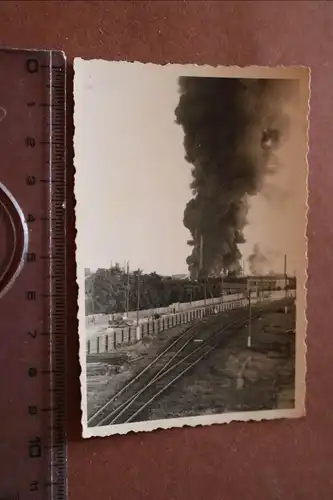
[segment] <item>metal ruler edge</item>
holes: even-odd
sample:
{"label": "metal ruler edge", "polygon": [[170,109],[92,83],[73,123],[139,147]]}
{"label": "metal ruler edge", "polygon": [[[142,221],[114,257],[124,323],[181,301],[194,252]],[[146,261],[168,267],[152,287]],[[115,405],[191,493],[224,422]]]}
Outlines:
{"label": "metal ruler edge", "polygon": [[[39,257],[48,263],[48,289],[42,292],[41,308],[47,310],[43,332],[38,332],[40,339],[44,333],[47,360],[38,360],[47,364],[41,372],[45,375],[42,385],[50,405],[43,408],[43,416],[44,436],[32,436],[27,445],[27,459],[42,460],[43,478],[32,478],[29,485],[25,485],[30,493],[28,498],[38,498],[32,493],[40,493],[43,499],[64,500],[67,496],[67,452],[66,429],[66,365],[67,293],[66,288],[67,264],[66,198],[67,194],[66,183],[66,145],[67,123],[66,116],[67,62],[64,52],[56,50],[21,49],[2,47],[0,51],[9,54],[27,56],[28,72],[34,73],[37,68],[48,72],[48,102],[44,104],[48,112],[48,144],[44,144],[44,152],[48,147],[48,173],[44,181],[44,190],[48,190],[47,207],[48,215],[44,216],[45,234],[48,238],[47,251],[45,255],[36,256],[29,244],[29,254],[33,261]],[[12,496],[5,495],[0,499],[25,498],[21,485],[17,483],[18,491]],[[39,292],[27,291],[27,300],[34,300]],[[37,369],[31,366],[31,375],[37,373]],[[40,64],[41,59],[43,63],[46,57],[48,64]],[[29,409],[38,410],[32,405]]]}

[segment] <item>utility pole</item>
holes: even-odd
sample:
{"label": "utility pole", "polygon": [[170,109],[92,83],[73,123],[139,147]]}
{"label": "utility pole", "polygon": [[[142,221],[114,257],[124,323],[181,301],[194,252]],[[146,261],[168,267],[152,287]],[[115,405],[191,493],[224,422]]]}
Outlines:
{"label": "utility pole", "polygon": [[248,281],[247,284],[248,291],[249,309],[249,313],[248,330],[247,347],[250,348],[251,348],[252,342],[252,309],[251,292],[251,288],[250,281]]}
{"label": "utility pole", "polygon": [[287,256],[285,253],[284,258],[284,282],[285,294],[285,298],[289,297],[288,296],[287,289]]}
{"label": "utility pole", "polygon": [[201,271],[203,268],[203,235],[200,235],[200,256],[199,267]]}
{"label": "utility pole", "polygon": [[224,280],[223,273],[222,271],[221,278],[221,303],[223,307],[224,297]]}
{"label": "utility pole", "polygon": [[137,319],[136,336],[138,341],[141,340],[140,329],[139,319],[140,301],[140,269],[138,269],[137,278]]}
{"label": "utility pole", "polygon": [[201,276],[203,276],[204,282],[204,306],[206,306],[207,292],[207,283],[206,276],[203,275],[203,253],[204,249],[203,245],[204,245],[203,235],[200,235],[200,251],[199,264],[199,268],[201,272]]}
{"label": "utility pole", "polygon": [[129,265],[129,261],[127,261],[127,275],[126,292],[126,317],[128,317],[129,309],[129,298],[130,282]]}

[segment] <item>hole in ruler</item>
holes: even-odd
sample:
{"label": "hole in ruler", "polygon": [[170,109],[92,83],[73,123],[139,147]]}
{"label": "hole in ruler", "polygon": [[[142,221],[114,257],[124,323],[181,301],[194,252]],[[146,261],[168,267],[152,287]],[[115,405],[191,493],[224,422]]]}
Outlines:
{"label": "hole in ruler", "polygon": [[23,212],[14,198],[4,185],[0,181],[0,298],[10,289],[16,278],[23,267],[25,255],[28,247],[28,229]]}
{"label": "hole in ruler", "polygon": [[0,122],[6,117],[7,113],[6,109],[4,107],[0,106]]}

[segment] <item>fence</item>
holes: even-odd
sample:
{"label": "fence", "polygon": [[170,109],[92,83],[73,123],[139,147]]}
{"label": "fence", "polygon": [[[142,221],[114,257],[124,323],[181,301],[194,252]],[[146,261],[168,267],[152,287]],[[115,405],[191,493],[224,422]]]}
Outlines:
{"label": "fence", "polygon": [[[174,311],[175,313],[182,312],[193,309],[218,304],[221,302],[221,296],[216,298],[207,298],[206,301],[204,300],[195,301],[183,303],[178,303],[165,307],[143,310],[139,310],[139,318],[142,319],[148,318],[154,314],[170,314]],[[111,315],[99,314],[92,315],[86,316],[86,327],[90,324],[92,324],[92,318],[94,318],[94,324],[97,325],[104,324],[106,320],[106,316],[111,318]],[[228,294],[230,295],[225,295],[223,300],[226,302],[233,301],[240,298],[240,294]],[[129,311],[126,315],[128,319],[132,319],[136,320],[137,316],[137,311]]]}
{"label": "fence", "polygon": [[[121,345],[128,344],[133,344],[148,336],[152,336],[179,325],[185,324],[209,315],[246,306],[249,300],[243,298],[230,301],[225,301],[199,308],[186,311],[181,311],[155,320],[151,320],[134,326],[113,329],[110,333],[106,333],[91,339],[86,342],[86,354],[99,354],[111,352]],[[284,290],[271,292],[270,297],[264,298],[252,298],[253,304],[267,300],[280,300],[286,297]],[[295,297],[295,291],[291,291],[287,294],[290,298]]]}
{"label": "fence", "polygon": [[86,343],[86,354],[95,354],[111,352],[121,345],[126,344],[133,344],[148,336],[152,336],[179,325],[185,324],[212,314],[245,306],[247,302],[245,299],[241,299],[212,305],[207,305],[206,307],[194,309],[189,311],[183,311],[138,325],[123,328],[115,329],[109,333],[106,333],[89,340]]}

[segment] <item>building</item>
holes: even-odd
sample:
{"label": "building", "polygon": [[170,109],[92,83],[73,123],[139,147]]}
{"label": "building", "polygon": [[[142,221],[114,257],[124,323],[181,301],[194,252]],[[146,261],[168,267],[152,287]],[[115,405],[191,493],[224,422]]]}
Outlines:
{"label": "building", "polygon": [[175,274],[171,276],[172,279],[179,280],[184,280],[189,279],[189,275],[187,274]]}

